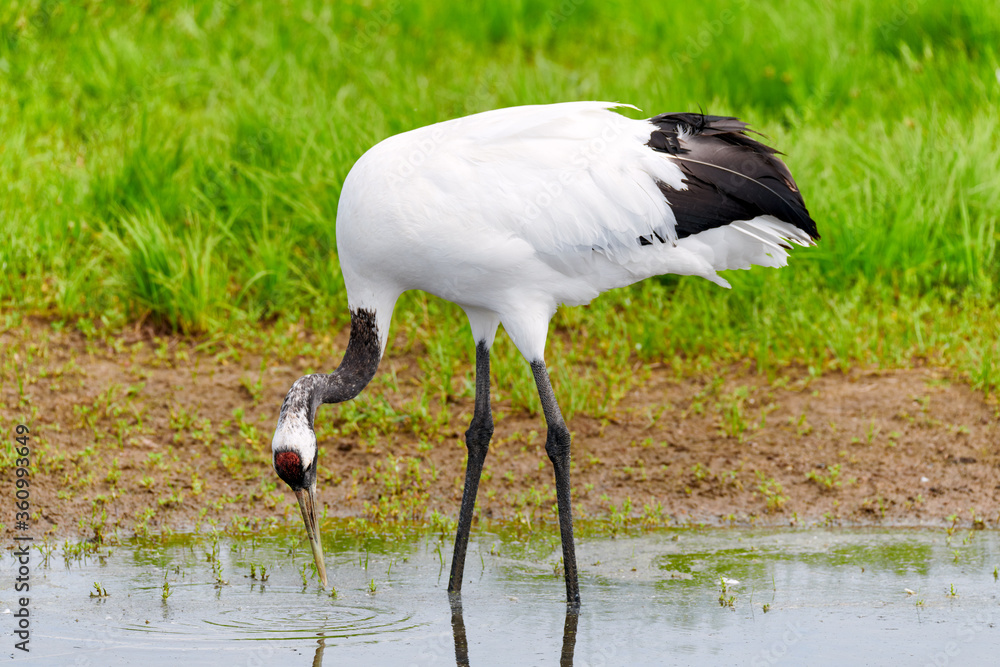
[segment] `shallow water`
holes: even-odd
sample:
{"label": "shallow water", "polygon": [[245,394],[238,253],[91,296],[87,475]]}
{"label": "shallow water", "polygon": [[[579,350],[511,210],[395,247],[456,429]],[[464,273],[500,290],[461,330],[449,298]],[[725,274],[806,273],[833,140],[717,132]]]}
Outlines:
{"label": "shallow water", "polygon": [[[615,665],[622,664],[870,664],[961,665],[993,663],[1000,644],[1000,588],[994,570],[1000,562],[1000,532],[956,530],[949,544],[944,530],[712,530],[664,530],[620,539],[580,539],[578,546],[583,604],[579,617],[566,617],[563,580],[553,572],[560,556],[555,532],[522,541],[511,535],[477,534],[470,545],[462,597],[455,605],[446,592],[452,537],[404,536],[373,541],[326,534],[328,573],[339,594],[335,600],[312,580],[303,587],[301,568],[311,558],[296,534],[252,540],[182,536],[164,544],[134,543],[114,548],[108,557],[66,560],[57,548],[45,566],[33,553],[30,654],[13,650],[10,615],[3,616],[5,652],[33,664],[95,665],[204,663],[218,656],[235,665],[434,665],[468,661],[470,665],[533,664]],[[6,557],[1,609],[15,608],[12,560]],[[90,598],[96,580],[110,593],[106,598]],[[217,585],[213,550],[227,584]],[[163,579],[170,581],[171,597],[162,600]],[[260,564],[267,567],[268,581],[259,581]],[[259,579],[250,579],[250,563],[255,565]]]}

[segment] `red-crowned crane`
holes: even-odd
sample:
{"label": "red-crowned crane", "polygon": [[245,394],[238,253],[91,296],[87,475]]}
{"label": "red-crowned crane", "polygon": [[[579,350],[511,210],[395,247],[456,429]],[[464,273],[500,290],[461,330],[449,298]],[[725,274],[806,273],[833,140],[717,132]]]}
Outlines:
{"label": "red-crowned crane", "polygon": [[402,292],[417,288],[458,304],[467,314],[476,348],[476,390],[474,415],[466,435],[468,462],[448,590],[460,592],[470,529],[479,481],[494,428],[490,405],[490,349],[500,322],[531,367],[547,426],[545,449],[554,467],[567,597],[571,609],[580,605],[570,499],[570,433],[561,414],[543,358],[548,325],[559,304],[584,305],[603,292],[661,274],[695,275],[729,287],[716,271],[760,266],[784,267],[791,244],[812,245],[820,237],[791,175],[773,149],[746,135],[746,124],[734,118],[688,113],[667,114],[635,121],[610,110],[621,105],[604,102],[576,102],[500,109],[427,126],[385,139],[365,153],[347,175],[338,206],[336,237],[351,316],[350,338],[342,364],[331,373],[306,375],[295,382],[284,400],[272,442],[274,468],[297,496],[321,581],[327,583],[316,513],[317,444],[312,422],[319,405],[351,400],[370,382],[384,353],[394,306]]}

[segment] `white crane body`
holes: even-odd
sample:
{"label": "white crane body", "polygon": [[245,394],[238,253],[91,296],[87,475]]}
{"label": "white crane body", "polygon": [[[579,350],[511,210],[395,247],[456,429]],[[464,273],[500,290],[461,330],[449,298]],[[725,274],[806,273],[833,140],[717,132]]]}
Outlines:
{"label": "white crane body", "polygon": [[[352,310],[363,308],[376,311],[383,351],[394,303],[403,290],[420,289],[460,305],[468,314],[475,339],[492,343],[498,319],[528,361],[543,357],[547,326],[558,305],[585,305],[602,292],[663,274],[696,275],[728,287],[716,271],[787,264],[786,239],[803,244],[813,243],[804,231],[769,214],[678,238],[674,213],[656,183],[665,183],[677,191],[688,189],[678,162],[646,145],[656,127],[648,120],[632,120],[610,110],[619,104],[601,102],[580,102],[495,110],[419,128],[386,139],[365,153],[348,174],[338,208],[337,229],[338,252]],[[657,234],[664,242],[640,246],[639,237],[655,239]]]}
{"label": "white crane body", "polygon": [[333,373],[306,375],[295,382],[284,400],[272,444],[275,471],[296,493],[321,580],[327,585],[315,501],[317,446],[313,424],[318,405],[350,400],[373,378],[386,347],[393,308],[401,293],[417,288],[458,304],[468,315],[476,348],[476,409],[466,439],[469,455],[448,591],[460,592],[477,488],[492,435],[489,352],[500,322],[531,366],[547,425],[546,451],[554,467],[568,605],[576,610],[579,599],[570,499],[570,434],[559,409],[543,359],[548,325],[559,304],[584,305],[603,292],[661,274],[697,275],[728,288],[718,270],[785,266],[791,244],[812,245],[819,235],[790,173],[771,148],[747,136],[745,124],[734,118],[681,113],[634,121],[610,110],[621,105],[604,101],[503,108],[390,136],[359,158],[345,180],[338,207],[337,244],[352,320],[350,341],[342,363]]}

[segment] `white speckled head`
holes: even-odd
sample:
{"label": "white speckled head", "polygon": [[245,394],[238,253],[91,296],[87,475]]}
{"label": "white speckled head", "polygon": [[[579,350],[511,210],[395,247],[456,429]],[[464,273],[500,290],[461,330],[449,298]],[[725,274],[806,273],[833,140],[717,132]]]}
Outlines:
{"label": "white speckled head", "polygon": [[273,466],[280,477],[294,489],[309,485],[308,473],[313,467],[317,452],[316,436],[305,415],[290,411],[285,413],[279,421],[272,439]]}
{"label": "white speckled head", "polygon": [[272,440],[273,465],[277,473],[292,489],[296,496],[301,512],[316,564],[317,572],[324,587],[328,585],[322,546],[320,538],[316,496],[316,463],[317,447],[315,434],[305,412],[301,410],[287,410],[281,415]]}

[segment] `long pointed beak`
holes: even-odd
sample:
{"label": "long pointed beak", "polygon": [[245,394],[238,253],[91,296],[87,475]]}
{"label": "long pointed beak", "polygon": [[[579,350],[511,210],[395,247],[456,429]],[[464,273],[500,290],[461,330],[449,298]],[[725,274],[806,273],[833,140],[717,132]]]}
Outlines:
{"label": "long pointed beak", "polygon": [[315,491],[316,487],[314,482],[309,488],[294,489],[300,508],[307,533],[313,553],[318,574],[324,588],[328,587],[328,582],[326,573],[322,546],[320,541],[315,499]]}

